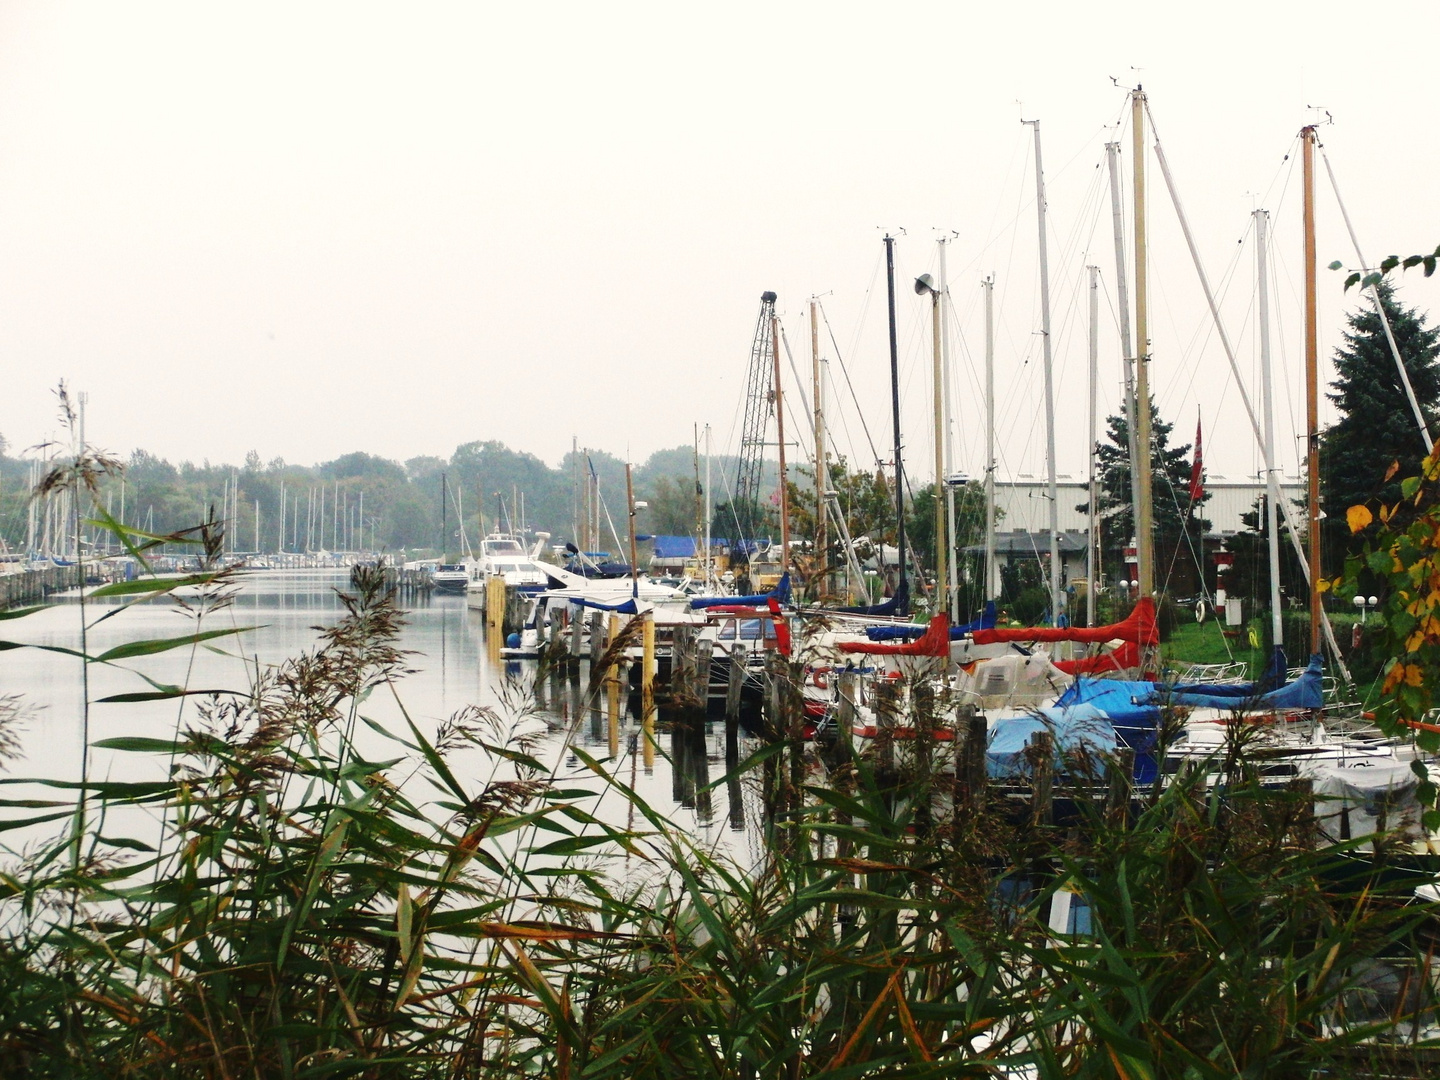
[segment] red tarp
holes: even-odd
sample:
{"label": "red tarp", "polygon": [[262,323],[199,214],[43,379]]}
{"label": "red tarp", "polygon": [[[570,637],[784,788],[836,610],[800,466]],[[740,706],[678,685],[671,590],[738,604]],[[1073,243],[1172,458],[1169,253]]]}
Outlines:
{"label": "red tarp", "polygon": [[948,615],[940,614],[931,619],[926,632],[920,637],[911,642],[895,645],[867,642],[840,642],[837,647],[844,652],[880,655],[921,656],[949,657],[950,647]]}
{"label": "red tarp", "polygon": [[1135,642],[1125,641],[1121,646],[1112,652],[1101,653],[1091,657],[1068,661],[1055,661],[1053,666],[1070,675],[1090,675],[1111,673],[1139,667],[1141,663],[1139,647]]}
{"label": "red tarp", "polygon": [[1141,597],[1130,616],[1119,623],[1093,628],[1078,627],[1056,628],[1049,627],[1001,628],[974,631],[973,640],[976,644],[1014,642],[1051,642],[1064,641],[1098,643],[1117,639],[1141,645],[1159,645],[1159,638],[1153,598]]}

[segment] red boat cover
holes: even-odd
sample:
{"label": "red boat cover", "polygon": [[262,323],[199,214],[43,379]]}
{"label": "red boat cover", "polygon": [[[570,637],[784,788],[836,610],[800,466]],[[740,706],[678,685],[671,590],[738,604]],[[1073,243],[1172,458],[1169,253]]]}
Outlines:
{"label": "red boat cover", "polygon": [[948,657],[950,644],[948,615],[940,614],[932,618],[926,631],[922,636],[910,642],[896,645],[868,642],[840,642],[837,647],[844,652],[878,655],[926,656]]}
{"label": "red boat cover", "polygon": [[1111,673],[1139,667],[1141,663],[1139,645],[1130,641],[1125,641],[1115,650],[1076,660],[1054,662],[1054,666],[1069,675],[1090,675]]}
{"label": "red boat cover", "polygon": [[1141,597],[1130,615],[1120,623],[1091,628],[1079,627],[1054,628],[1050,627],[1031,627],[976,630],[972,640],[977,644],[1012,642],[1048,642],[1065,641],[1099,643],[1117,639],[1142,645],[1159,645],[1159,638],[1153,598]]}

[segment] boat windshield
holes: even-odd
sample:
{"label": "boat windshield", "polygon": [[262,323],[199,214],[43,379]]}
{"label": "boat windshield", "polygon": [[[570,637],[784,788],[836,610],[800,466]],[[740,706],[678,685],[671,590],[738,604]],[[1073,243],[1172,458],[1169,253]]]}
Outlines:
{"label": "boat windshield", "polygon": [[519,543],[513,540],[488,540],[483,542],[485,552],[489,555],[522,555],[524,550]]}
{"label": "boat windshield", "polygon": [[[761,637],[772,640],[775,636],[773,620],[745,619],[739,621],[739,637],[743,640],[757,640]],[[723,640],[732,640],[736,638],[736,630],[737,620],[728,620],[722,627],[718,637]]]}

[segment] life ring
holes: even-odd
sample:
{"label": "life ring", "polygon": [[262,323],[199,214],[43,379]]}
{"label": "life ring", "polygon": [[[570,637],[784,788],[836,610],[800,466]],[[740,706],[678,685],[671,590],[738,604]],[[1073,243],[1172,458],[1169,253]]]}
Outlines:
{"label": "life ring", "polygon": [[1195,614],[1197,624],[1203,624],[1206,616],[1205,606],[1205,601],[1202,599],[1196,601]]}
{"label": "life ring", "polygon": [[811,683],[818,689],[823,691],[828,690],[828,681],[823,671],[817,669],[811,672]]}

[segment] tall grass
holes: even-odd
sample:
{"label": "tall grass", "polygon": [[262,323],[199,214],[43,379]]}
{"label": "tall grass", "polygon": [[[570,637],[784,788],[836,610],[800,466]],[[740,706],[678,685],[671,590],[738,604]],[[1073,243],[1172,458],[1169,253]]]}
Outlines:
{"label": "tall grass", "polygon": [[[633,1077],[1078,1076],[1157,1077],[1301,1076],[1428,1068],[1406,1025],[1431,1007],[1428,973],[1390,1011],[1376,1008],[1376,960],[1427,973],[1426,909],[1407,902],[1414,881],[1396,879],[1384,857],[1319,841],[1304,791],[1266,789],[1238,745],[1216,787],[1194,773],[1118,813],[1090,799],[1104,762],[1068,761],[1056,788],[1076,809],[1057,826],[995,787],[956,804],[938,754],[905,755],[885,769],[841,745],[817,758],[795,735],[797,665],[780,669],[779,724],[737,775],[771,777],[768,855],[752,868],[707,850],[624,783],[625,769],[572,744],[582,776],[565,776],[537,757],[520,693],[506,713],[466,708],[428,738],[417,724],[380,725],[371,704],[403,685],[402,616],[378,572],[360,570],[339,621],[308,651],[225,693],[156,684],[137,698],[192,702],[169,739],[107,738],[95,746],[157,758],[158,778],[142,782],[5,780],[49,795],[2,800],[7,831],[85,820],[81,846],[72,830],[14,852],[0,879],[0,1075],[8,1077]],[[1073,936],[1049,928],[1049,897],[1062,888],[1089,899],[1093,931]],[[82,661],[114,664],[208,639],[203,603],[193,635],[136,643]],[[494,766],[483,779],[460,774],[453,763],[479,749]],[[596,808],[599,798],[624,800],[635,824],[621,829]],[[110,587],[116,596],[158,596],[172,586],[151,581]],[[0,755],[14,750],[5,733],[19,703],[0,706]],[[195,577],[222,591],[226,579],[211,567]],[[948,703],[913,694],[920,708],[944,714]]]}

